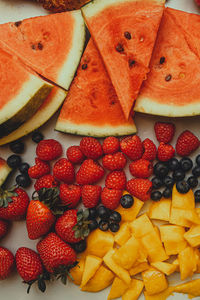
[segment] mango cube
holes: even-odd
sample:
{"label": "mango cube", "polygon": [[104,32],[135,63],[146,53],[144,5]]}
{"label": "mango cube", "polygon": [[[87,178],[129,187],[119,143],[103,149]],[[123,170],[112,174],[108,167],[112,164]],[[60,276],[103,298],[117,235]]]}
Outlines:
{"label": "mango cube", "polygon": [[190,245],[192,247],[199,247],[200,245],[200,225],[193,225],[184,235],[184,237]]}
{"label": "mango cube", "polygon": [[[120,213],[122,218],[122,221],[126,222],[133,221],[136,217],[140,211],[144,204],[144,202],[134,197],[134,201],[133,206],[127,209],[122,207],[120,204],[116,210],[116,211]],[[128,194],[128,192],[124,192],[123,194]]]}
{"label": "mango cube", "polygon": [[141,262],[143,263],[138,263],[134,264],[134,266],[129,270],[129,274],[132,276],[136,275],[148,269],[149,268],[149,264],[146,262]]}
{"label": "mango cube", "polygon": [[170,217],[171,203],[171,199],[161,199],[160,201],[156,202],[152,202],[149,209],[148,215],[150,219],[156,219],[165,221],[169,221]]}
{"label": "mango cube", "polygon": [[128,288],[128,286],[124,281],[117,277],[116,276],[112,284],[110,292],[107,299],[109,300],[118,298],[122,296]]}
{"label": "mango cube", "polygon": [[153,268],[151,268],[147,270],[143,272],[142,271],[142,276],[144,283],[145,288],[148,295],[152,295],[157,294],[167,289],[168,287],[168,283],[164,274],[161,272]]}
{"label": "mango cube", "polygon": [[176,268],[175,272],[176,270],[176,272],[180,272],[179,263],[178,258],[176,258],[172,263]]}
{"label": "mango cube", "polygon": [[195,279],[197,280],[193,280],[174,287],[174,292],[188,294],[192,296],[192,297],[196,297],[200,296],[200,279]]}
{"label": "mango cube", "polygon": [[174,289],[175,288],[171,286],[170,288],[170,285],[167,289],[157,294],[151,295],[150,295],[145,291],[144,290],[145,300],[161,300],[168,299],[169,296],[173,293]]}
{"label": "mango cube", "polygon": [[164,262],[155,262],[150,264],[152,265],[152,266],[160,271],[165,274],[169,276],[170,275],[175,272],[177,267],[176,266],[176,265]]}
{"label": "mango cube", "polygon": [[85,264],[83,272],[82,279],[80,287],[82,288],[94,275],[100,266],[102,262],[102,259],[98,257],[96,257],[92,255],[89,255],[86,257]]}
{"label": "mango cube", "polygon": [[179,193],[176,188],[176,185],[173,186],[172,195],[172,207],[177,208],[188,210],[194,209],[195,207],[195,200],[193,191],[190,189],[188,193],[184,194]]}
{"label": "mango cube", "polygon": [[[81,283],[83,273],[84,269],[85,262],[85,258],[82,258],[78,260],[78,264],[74,267],[71,269],[70,270],[70,274],[72,278],[73,283],[77,285],[80,285]],[[69,277],[70,279],[70,276]]]}
{"label": "mango cube", "polygon": [[89,254],[100,257],[102,258],[107,252],[108,250],[112,248],[114,243],[114,239],[113,235],[109,231],[105,232],[101,231],[100,229],[96,229],[90,233],[87,239],[87,245],[86,254]]}
{"label": "mango cube", "polygon": [[196,271],[194,272],[196,273],[200,273],[200,253],[199,249],[196,248],[194,249],[196,261],[197,267]]}
{"label": "mango cube", "polygon": [[126,243],[131,236],[131,230],[130,232],[129,222],[124,222],[126,223],[123,223],[120,227],[119,231],[115,234],[114,239],[115,242],[120,246],[121,246]]}
{"label": "mango cube", "polygon": [[122,300],[137,300],[142,292],[144,285],[144,284],[141,280],[133,279],[132,280],[129,287],[126,291],[122,296]]}
{"label": "mango cube", "polygon": [[151,232],[154,231],[154,228],[152,223],[147,215],[148,214],[144,214],[140,216],[132,222],[130,223],[130,227],[133,234],[136,238],[141,238]]}
{"label": "mango cube", "polygon": [[196,208],[195,209],[195,210],[199,218],[200,218],[200,207]]}
{"label": "mango cube", "polygon": [[181,280],[185,280],[186,278],[191,277],[196,270],[197,268],[196,258],[195,253],[193,248],[189,247],[187,247],[179,253],[178,258],[180,270]]}
{"label": "mango cube", "polygon": [[[193,223],[189,220],[192,217],[191,214],[193,214],[193,212],[191,209],[190,211],[185,209],[176,208],[172,207],[171,210],[170,218],[169,222],[172,224],[173,224],[185,227],[191,227]],[[190,214],[190,218],[189,215],[189,213]]]}

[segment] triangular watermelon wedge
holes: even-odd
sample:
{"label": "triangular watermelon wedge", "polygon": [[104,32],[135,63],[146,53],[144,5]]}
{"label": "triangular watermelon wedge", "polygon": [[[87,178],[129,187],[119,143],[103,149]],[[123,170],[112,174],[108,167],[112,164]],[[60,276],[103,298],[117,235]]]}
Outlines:
{"label": "triangular watermelon wedge", "polygon": [[7,51],[17,56],[28,66],[33,70],[44,77],[67,90],[73,78],[82,54],[85,40],[85,25],[80,10],[67,12],[31,18],[16,22],[11,22],[0,25],[0,41],[4,46]]}
{"label": "triangular watermelon wedge", "polygon": [[197,115],[200,114],[200,56],[200,15],[192,14],[170,8],[166,8],[164,12],[157,39],[150,66],[151,70],[146,81],[144,83],[139,96],[136,102],[135,111],[151,114],[165,116],[176,117]]}
{"label": "triangular watermelon wedge", "polygon": [[126,118],[128,118],[134,102],[139,92],[141,85],[149,70],[148,68],[157,33],[164,7],[165,0],[95,0],[81,8],[90,32],[97,46],[104,61],[107,70],[117,94],[124,113]]}
{"label": "triangular watermelon wedge", "polygon": [[100,55],[92,39],[91,38],[86,48],[77,71],[77,75],[72,82],[69,92],[61,110],[56,126],[56,130],[68,133],[100,137],[112,135],[128,135],[136,132],[136,128],[131,116],[128,121],[126,120],[123,113],[115,91],[107,73]]}

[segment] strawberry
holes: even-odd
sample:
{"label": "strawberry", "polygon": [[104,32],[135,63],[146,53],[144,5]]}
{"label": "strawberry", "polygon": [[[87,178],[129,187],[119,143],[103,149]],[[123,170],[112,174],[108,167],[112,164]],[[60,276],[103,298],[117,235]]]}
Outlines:
{"label": "strawberry", "polygon": [[77,185],[73,184],[72,185],[68,185],[64,183],[63,182],[60,186],[60,195],[61,203],[64,205],[68,205],[70,209],[71,208],[75,208],[79,202],[81,197],[81,187]]}
{"label": "strawberry", "polygon": [[122,152],[118,152],[114,154],[108,154],[103,157],[102,161],[103,167],[111,171],[117,170],[121,170],[126,166],[127,160],[125,156]]}
{"label": "strawberry", "polygon": [[124,171],[113,171],[108,174],[105,180],[105,186],[110,189],[117,189],[117,190],[121,189],[125,189],[126,185],[126,176]]}
{"label": "strawberry", "polygon": [[95,160],[99,158],[103,155],[103,152],[102,147],[99,141],[96,139],[92,137],[83,137],[80,142],[80,147],[83,154],[88,158]]}
{"label": "strawberry", "polygon": [[131,172],[132,176],[139,178],[147,178],[151,176],[153,172],[153,165],[150,161],[143,159],[138,159],[140,160],[133,161],[129,166],[130,174]]}
{"label": "strawberry", "polygon": [[166,144],[171,142],[174,136],[175,132],[175,125],[173,123],[163,122],[156,122],[154,126],[154,128],[157,140],[160,142],[166,143]]}
{"label": "strawberry", "polygon": [[76,179],[77,183],[81,185],[90,184],[96,183],[98,181],[102,178],[104,174],[104,170],[100,164],[91,159],[86,159],[82,164],[79,169],[76,175]]}
{"label": "strawberry", "polygon": [[120,145],[119,141],[116,137],[110,136],[111,137],[107,137],[103,142],[102,149],[103,147],[103,152],[106,154],[113,154],[119,151]]}
{"label": "strawberry", "polygon": [[101,191],[102,190],[101,186],[95,185],[85,185],[82,187],[81,194],[83,205],[87,208],[92,208],[97,206],[100,199]]}
{"label": "strawberry", "polygon": [[49,173],[50,173],[50,167],[48,163],[41,160],[42,159],[36,158],[35,157],[35,162],[36,164],[28,169],[28,173],[31,178],[37,179]]}
{"label": "strawberry", "polygon": [[13,221],[20,220],[24,218],[26,214],[27,208],[29,204],[29,197],[27,193],[21,188],[15,188],[8,190],[8,191],[0,189],[0,218]]}
{"label": "strawberry", "polygon": [[136,160],[141,158],[143,153],[143,148],[141,140],[138,135],[136,135],[132,136],[126,137],[121,140],[120,145],[121,151],[125,154],[132,160]]}
{"label": "strawberry", "polygon": [[122,194],[122,190],[116,189],[110,189],[106,187],[104,187],[101,194],[101,201],[104,206],[112,210],[115,210],[118,206],[119,205]]}
{"label": "strawberry", "polygon": [[5,220],[0,220],[0,239],[4,237],[7,233],[9,228],[9,223]]}
{"label": "strawberry", "polygon": [[53,139],[47,139],[39,142],[36,148],[36,153],[39,159],[46,161],[50,161],[59,157],[62,155],[62,148],[61,144],[57,141]]}
{"label": "strawberry", "polygon": [[200,0],[195,0],[196,3],[199,7],[200,5]]}
{"label": "strawberry", "polygon": [[193,133],[188,130],[182,132],[180,136],[178,137],[176,145],[176,151],[178,155],[183,156],[187,156],[189,155],[199,147],[199,140]]}
{"label": "strawberry", "polygon": [[146,201],[150,199],[150,196],[152,188],[152,183],[150,180],[146,179],[138,178],[134,178],[136,179],[132,179],[127,182],[127,191],[135,197],[136,197],[143,201]]}
{"label": "strawberry", "polygon": [[142,144],[144,151],[142,157],[142,159],[147,159],[145,160],[153,161],[156,157],[157,153],[157,149],[155,143],[154,145],[153,141],[147,138],[142,142]]}
{"label": "strawberry", "polygon": [[53,175],[56,179],[64,182],[69,184],[74,182],[75,178],[75,170],[73,165],[70,161],[65,158],[61,158],[54,164],[53,169]]}
{"label": "strawberry", "polygon": [[161,142],[158,148],[157,155],[158,160],[163,161],[168,161],[174,156],[175,152],[175,150],[172,145],[163,143],[164,142]]}
{"label": "strawberry", "polygon": [[51,188],[55,187],[59,185],[58,181],[52,176],[54,175],[48,174],[46,175],[45,175],[40,178],[35,182],[34,187],[36,191],[38,191],[42,188]]}
{"label": "strawberry", "polygon": [[1,247],[0,248],[0,280],[6,279],[10,274],[13,271],[14,267],[14,257],[11,251],[10,252],[7,248]]}
{"label": "strawberry", "polygon": [[79,164],[83,162],[84,158],[84,156],[81,150],[80,146],[72,146],[68,148],[66,154],[69,161],[74,164]]}

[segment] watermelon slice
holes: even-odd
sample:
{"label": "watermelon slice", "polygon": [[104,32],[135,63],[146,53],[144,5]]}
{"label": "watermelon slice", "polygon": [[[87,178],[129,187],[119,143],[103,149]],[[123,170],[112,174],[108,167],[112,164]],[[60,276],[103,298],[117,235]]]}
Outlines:
{"label": "watermelon slice", "polygon": [[0,188],[5,181],[12,169],[8,166],[6,161],[2,158],[0,158]]}
{"label": "watermelon slice", "polygon": [[47,121],[49,120],[52,115],[56,112],[64,100],[66,96],[66,92],[58,87],[54,87],[53,89],[46,99],[33,116],[18,128],[6,136],[0,139],[0,145],[3,145],[9,143],[22,137],[26,135],[35,130],[41,126]]}
{"label": "watermelon slice", "polygon": [[39,77],[35,76],[23,67],[19,61],[13,56],[0,49],[0,87],[0,137],[5,136],[17,128],[32,116],[46,98],[52,89],[52,85],[47,83]]}
{"label": "watermelon slice", "polygon": [[155,47],[150,65],[151,71],[148,76],[148,78],[144,83],[139,96],[136,102],[135,110],[141,112],[151,114],[174,117],[189,116],[200,114],[200,65],[199,61],[200,55],[200,16],[177,10],[170,8],[166,8],[164,13]]}
{"label": "watermelon slice", "polygon": [[92,39],[90,39],[83,56],[75,78],[71,86],[67,97],[62,109],[56,125],[56,130],[74,134],[93,136],[100,137],[112,135],[128,135],[136,132],[136,128],[131,117],[127,121],[125,118],[122,111],[116,94],[98,51]]}
{"label": "watermelon slice", "polygon": [[47,79],[66,89],[68,89],[80,60],[83,49],[85,38],[85,25],[80,10],[79,11],[67,12],[63,13],[31,18],[21,21],[13,23],[11,22],[0,25],[0,40],[9,52],[16,55],[27,65],[35,71]]}
{"label": "watermelon slice", "polygon": [[100,52],[112,82],[117,94],[124,113],[126,118],[128,118],[135,99],[136,99],[143,81],[146,77],[147,72],[149,71],[148,67],[155,41],[157,33],[164,7],[165,0],[95,0],[82,8],[82,11],[90,32]]}

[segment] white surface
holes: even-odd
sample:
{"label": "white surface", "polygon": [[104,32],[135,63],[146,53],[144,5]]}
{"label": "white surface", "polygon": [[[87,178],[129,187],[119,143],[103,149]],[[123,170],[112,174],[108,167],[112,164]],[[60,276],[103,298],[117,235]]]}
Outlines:
{"label": "white surface", "polygon": [[[15,272],[9,279],[0,282],[0,300],[6,299],[25,300],[52,300],[56,299],[63,300],[68,299],[91,300],[95,299],[100,300],[106,299],[109,292],[109,289],[99,293],[92,294],[79,291],[78,287],[70,283],[66,286],[63,285],[57,282],[47,286],[47,291],[43,294],[39,292],[35,286],[31,289],[29,296],[26,293],[26,286],[22,284],[19,276]],[[26,17],[46,14],[46,12],[40,6],[40,5],[30,1],[12,0],[0,0],[0,24],[9,21],[16,21]],[[36,241],[30,241],[28,238],[25,226],[25,222],[21,221],[22,222],[15,222],[12,227],[8,236],[3,239],[0,244],[8,248],[15,253],[18,247],[25,246],[35,249]],[[66,148],[70,145],[79,143],[80,138],[75,136],[60,133],[53,130],[56,120],[56,116],[41,129],[46,138],[52,138],[54,137],[62,143],[65,155]],[[138,128],[138,133],[142,139],[147,137],[151,137],[155,140],[153,129],[155,120],[170,120],[168,119],[136,114],[136,124]],[[190,118],[171,119],[177,126],[176,136],[185,129],[191,129],[200,139],[199,126],[199,117]],[[169,0],[168,5],[174,8],[185,10],[189,12],[198,12],[193,0]],[[33,164],[34,162],[36,144],[32,142],[30,136],[24,139],[26,146],[26,151],[22,156],[23,160]],[[0,157],[7,158],[10,153],[8,147],[0,147]],[[188,299],[187,295],[176,294],[171,296],[167,299],[178,300]],[[173,284],[176,284],[179,276],[173,278],[172,276]],[[140,300],[145,299],[141,295]],[[177,140],[175,136],[174,141]],[[194,299],[200,299],[199,297]],[[31,190],[29,194],[31,195]]]}

